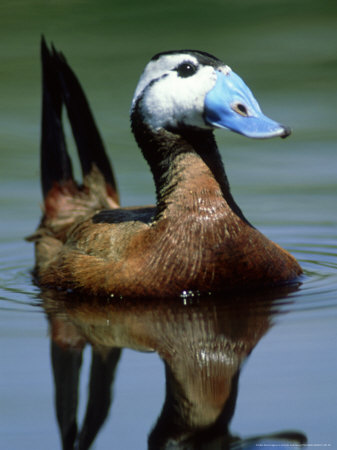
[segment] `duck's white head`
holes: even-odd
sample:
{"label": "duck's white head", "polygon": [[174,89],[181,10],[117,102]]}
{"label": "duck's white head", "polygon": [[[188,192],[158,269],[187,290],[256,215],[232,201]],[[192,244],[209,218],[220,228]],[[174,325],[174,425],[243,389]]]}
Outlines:
{"label": "duck's white head", "polygon": [[178,129],[183,126],[194,127],[201,129],[226,128],[246,136],[254,138],[266,138],[278,136],[285,137],[290,134],[289,128],[283,126],[264,115],[252,93],[243,80],[221,61],[210,54],[198,51],[184,50],[156,54],[147,65],[140,79],[135,92],[132,104],[132,110],[136,108],[142,116],[142,120],[154,130],[162,128],[169,129]]}

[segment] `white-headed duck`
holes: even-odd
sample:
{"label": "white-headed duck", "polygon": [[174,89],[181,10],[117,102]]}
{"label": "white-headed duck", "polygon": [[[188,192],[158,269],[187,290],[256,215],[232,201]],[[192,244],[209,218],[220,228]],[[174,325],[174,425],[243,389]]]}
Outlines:
{"label": "white-headed duck", "polygon": [[[264,236],[249,223],[231,195],[230,188],[214,137],[215,128],[228,129],[252,138],[287,137],[291,130],[265,116],[250,90],[239,76],[220,60],[208,53],[192,50],[170,51],[155,55],[146,66],[135,91],[131,109],[131,124],[135,138],[152,172],[156,189],[156,205],[149,207],[120,208],[115,180],[86,98],[77,78],[61,53],[49,49],[42,38],[43,96],[41,156],[42,188],[44,199],[44,213],[39,228],[31,238],[36,244],[36,277],[40,284],[94,295],[140,297],[176,296],[184,292],[201,293],[220,292],[238,288],[257,288],[277,285],[294,280],[303,272],[294,257]],[[62,106],[66,108],[77,146],[83,174],[83,184],[77,184],[73,178],[71,162],[67,152],[62,126],[61,116]]]}

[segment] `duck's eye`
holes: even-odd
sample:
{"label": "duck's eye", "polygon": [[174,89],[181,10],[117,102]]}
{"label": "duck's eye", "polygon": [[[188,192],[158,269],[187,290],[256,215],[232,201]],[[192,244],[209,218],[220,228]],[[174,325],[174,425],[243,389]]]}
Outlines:
{"label": "duck's eye", "polygon": [[191,76],[197,71],[197,67],[192,63],[182,63],[175,69],[180,77],[184,77],[183,78]]}
{"label": "duck's eye", "polygon": [[241,103],[238,102],[231,105],[233,110],[239,114],[246,117],[247,115],[248,117],[249,113],[247,107]]}

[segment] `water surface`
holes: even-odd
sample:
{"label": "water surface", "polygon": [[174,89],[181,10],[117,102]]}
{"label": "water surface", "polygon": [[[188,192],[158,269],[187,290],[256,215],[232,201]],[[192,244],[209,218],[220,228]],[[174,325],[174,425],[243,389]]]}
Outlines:
{"label": "water surface", "polygon": [[[80,382],[78,419],[80,427],[85,415],[91,359],[91,343],[110,356],[110,375],[116,362],[114,396],[109,415],[94,444],[95,449],[144,449],[165,403],[167,381],[173,394],[182,373],[182,389],[195,403],[185,417],[198,417],[200,421],[211,421],[213,413],[231,405],[233,415],[222,412],[222,421],[204,441],[217,448],[229,443],[254,448],[258,442],[236,440],[293,430],[304,436],[312,446],[337,448],[336,415],[337,351],[337,214],[336,210],[337,168],[336,144],[337,80],[336,40],[337,9],[333,1],[202,1],[129,3],[100,1],[41,2],[29,0],[1,3],[0,34],[2,62],[0,73],[0,128],[0,199],[2,210],[0,225],[0,326],[2,341],[0,349],[0,447],[7,450],[61,448],[54,400],[55,386],[51,363],[51,330],[75,327],[66,352],[75,364],[85,341]],[[176,303],[136,306],[127,304],[99,305],[70,303],[47,292],[42,292],[32,283],[33,247],[22,239],[35,229],[40,215],[39,165],[38,161],[40,98],[39,40],[42,32],[64,52],[80,78],[87,92],[115,169],[124,205],[147,204],[154,202],[154,189],[150,173],[129,132],[128,109],[138,77],[148,59],[159,51],[176,48],[199,48],[220,57],[241,75],[253,90],[266,114],[293,127],[293,135],[285,140],[253,141],[225,132],[217,132],[217,138],[235,198],[250,221],[269,237],[293,253],[306,271],[302,285],[288,292],[275,292],[258,299],[180,299]],[[164,421],[166,428],[157,428],[157,443],[173,432],[170,422]],[[277,442],[274,437],[259,442],[265,446]],[[118,354],[113,347],[124,347],[117,365]],[[124,330],[139,328],[130,338]],[[69,146],[74,147],[67,126]],[[75,387],[69,384],[69,399]]]}

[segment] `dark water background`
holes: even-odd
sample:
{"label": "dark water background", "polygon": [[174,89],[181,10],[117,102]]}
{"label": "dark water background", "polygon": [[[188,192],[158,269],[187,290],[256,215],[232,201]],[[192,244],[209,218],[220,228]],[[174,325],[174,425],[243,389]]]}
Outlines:
{"label": "dark water background", "polygon": [[[269,237],[293,253],[305,269],[304,284],[285,301],[281,299],[261,340],[256,339],[254,351],[242,369],[234,417],[230,425],[231,432],[242,437],[293,429],[305,433],[311,446],[337,448],[337,227],[337,122],[337,3],[329,0],[232,0],[144,2],[63,0],[57,1],[3,0],[0,6],[0,199],[1,208],[0,241],[0,449],[60,449],[59,435],[54,410],[54,390],[50,359],[48,324],[39,289],[32,284],[30,273],[33,263],[33,246],[22,239],[37,226],[40,210],[39,168],[40,92],[39,40],[42,33],[65,53],[85,87],[117,175],[123,205],[148,204],[154,202],[154,189],[150,173],[130,134],[128,112],[134,89],[143,67],[153,54],[168,49],[195,48],[213,53],[239,73],[253,90],[266,114],[293,127],[293,135],[286,140],[252,141],[230,133],[218,132],[217,137],[234,196],[250,221]],[[165,376],[162,362],[157,354],[125,349],[117,369],[111,412],[93,447],[97,449],[145,449],[148,436],[160,413],[165,395]],[[82,370],[79,413],[80,421],[84,413],[91,351],[87,346]],[[69,146],[73,146],[68,126]],[[220,307],[220,317],[227,313]],[[108,335],[110,316],[106,321]]]}

